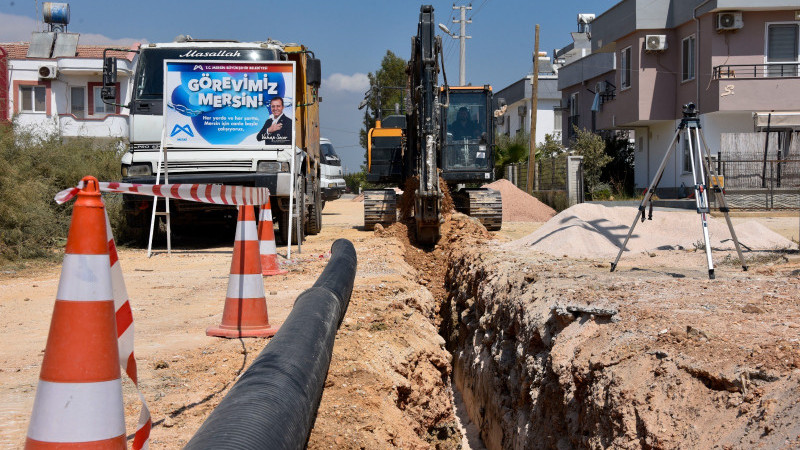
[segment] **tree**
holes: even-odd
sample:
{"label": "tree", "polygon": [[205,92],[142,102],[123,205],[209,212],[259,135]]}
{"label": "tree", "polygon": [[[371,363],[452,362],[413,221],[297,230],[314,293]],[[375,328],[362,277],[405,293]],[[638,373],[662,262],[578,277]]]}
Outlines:
{"label": "tree", "polygon": [[613,159],[602,169],[601,181],[609,183],[617,195],[632,195],[634,190],[634,147],[629,140],[630,135],[628,131],[616,131],[606,136],[605,141],[606,149],[605,153]]}
{"label": "tree", "polygon": [[545,141],[537,146],[536,153],[536,159],[545,158],[551,158],[563,153],[565,149],[561,143],[560,139],[556,139],[552,134],[545,134]]}
{"label": "tree", "polygon": [[596,188],[600,183],[602,169],[613,159],[605,153],[605,143],[602,137],[585,129],[580,129],[575,125],[576,136],[571,147],[578,155],[583,156],[584,183],[586,187],[587,192],[591,195],[595,192]]}
{"label": "tree", "polygon": [[495,157],[495,174],[498,179],[503,177],[506,166],[513,164],[527,161],[529,150],[529,134],[522,132],[512,136],[508,136],[504,134],[500,134],[496,136]]}
{"label": "tree", "polygon": [[[384,113],[394,110],[397,103],[402,111],[404,103],[404,95],[406,83],[406,71],[407,61],[397,56],[388,49],[381,62],[381,67],[374,73],[368,73],[370,92],[363,120],[364,127],[360,131],[360,144],[365,150],[365,158],[366,162],[367,136],[368,130],[374,127],[376,120],[379,116],[379,107]],[[390,89],[392,88],[403,88],[401,89]]]}

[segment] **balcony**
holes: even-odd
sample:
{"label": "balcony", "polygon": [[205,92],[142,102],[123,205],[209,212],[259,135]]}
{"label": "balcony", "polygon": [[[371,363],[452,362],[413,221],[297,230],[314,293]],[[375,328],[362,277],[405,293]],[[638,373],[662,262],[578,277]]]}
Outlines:
{"label": "balcony", "polygon": [[773,63],[771,64],[721,65],[713,68],[713,80],[727,79],[768,78],[774,78],[797,77],[800,72],[800,63]]}
{"label": "balcony", "polygon": [[128,119],[126,115],[110,114],[100,118],[79,118],[71,114],[58,114],[58,121],[59,131],[63,136],[76,137],[122,138],[128,136]]}
{"label": "balcony", "polygon": [[800,89],[800,63],[774,63],[772,64],[755,64],[721,65],[713,68],[711,83],[702,102],[705,106],[705,112],[720,111],[738,112],[751,111],[800,111],[800,98],[796,94]]}

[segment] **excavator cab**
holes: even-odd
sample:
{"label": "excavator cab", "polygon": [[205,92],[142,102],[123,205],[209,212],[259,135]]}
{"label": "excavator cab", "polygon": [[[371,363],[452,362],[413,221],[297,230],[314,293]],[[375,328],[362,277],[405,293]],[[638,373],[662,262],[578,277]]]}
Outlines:
{"label": "excavator cab", "polygon": [[442,116],[446,119],[442,120],[441,158],[442,178],[449,183],[484,183],[492,181],[494,132],[491,107],[492,99],[491,87],[487,85],[480,87],[465,86],[461,87],[442,87],[443,94],[446,88],[447,98],[442,109]]}

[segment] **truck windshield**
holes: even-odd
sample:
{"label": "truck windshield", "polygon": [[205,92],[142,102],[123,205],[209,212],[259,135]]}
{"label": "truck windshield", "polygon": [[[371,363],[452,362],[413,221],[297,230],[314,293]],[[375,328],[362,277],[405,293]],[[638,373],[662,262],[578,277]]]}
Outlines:
{"label": "truck windshield", "polygon": [[139,57],[138,67],[136,73],[134,94],[136,99],[153,100],[161,100],[163,93],[163,63],[164,59],[211,60],[235,60],[258,61],[271,61],[277,59],[277,54],[275,50],[265,49],[235,48],[216,48],[202,47],[190,48],[184,47],[182,48],[161,48],[143,49]]}
{"label": "truck windshield", "polygon": [[323,164],[334,166],[340,166],[341,162],[332,145],[327,143],[322,143],[320,147],[323,158]]}

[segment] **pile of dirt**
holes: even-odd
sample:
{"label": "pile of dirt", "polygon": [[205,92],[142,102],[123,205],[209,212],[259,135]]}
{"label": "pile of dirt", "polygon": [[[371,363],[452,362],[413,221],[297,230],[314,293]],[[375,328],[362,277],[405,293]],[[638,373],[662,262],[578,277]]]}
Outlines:
{"label": "pile of dirt", "polygon": [[501,192],[503,207],[503,222],[545,222],[556,215],[556,211],[536,198],[521,190],[508,180],[501,179],[482,187]]}
{"label": "pile of dirt", "polygon": [[[612,257],[617,254],[637,213],[637,209],[633,207],[608,207],[596,204],[583,203],[571,207],[555,216],[534,232],[527,236],[507,244],[511,248],[525,247],[558,256],[583,257]],[[638,223],[626,247],[627,252],[651,252],[657,250],[692,250],[704,244],[698,214],[690,211],[654,211],[652,220]],[[734,227],[741,244],[748,250],[771,250],[791,248],[791,242],[756,222],[747,222]],[[716,250],[729,250],[735,247],[724,219],[709,218],[708,227],[712,248]]]}

